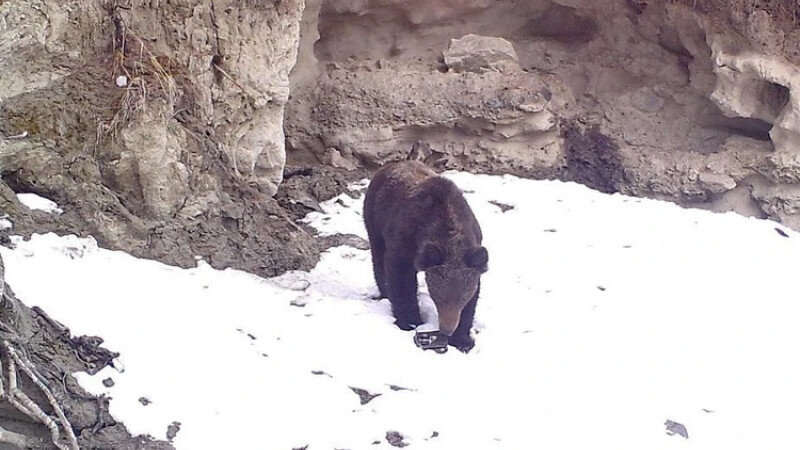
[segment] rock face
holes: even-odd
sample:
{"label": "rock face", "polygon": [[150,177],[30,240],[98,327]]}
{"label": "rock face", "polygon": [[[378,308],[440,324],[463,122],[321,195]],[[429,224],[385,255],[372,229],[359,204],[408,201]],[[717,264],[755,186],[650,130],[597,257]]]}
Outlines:
{"label": "rock face", "polygon": [[[181,1],[34,0],[0,3],[0,212],[9,215],[16,234],[40,230],[93,234],[102,245],[180,265],[192,265],[199,255],[216,267],[233,266],[268,275],[313,264],[318,244],[290,221],[300,200],[277,194],[287,158],[295,167],[326,165],[346,170],[378,167],[392,160],[417,159],[436,167],[578,181],[601,190],[672,200],[683,204],[777,219],[800,230],[800,126],[798,74],[800,32],[793,23],[799,7],[727,0],[528,0],[451,0],[439,2],[384,0]],[[58,202],[65,212],[57,217],[23,207],[13,194],[32,191]]]}
{"label": "rock face", "polygon": [[800,230],[800,116],[798,112],[798,72],[800,35],[785,8],[720,0],[637,2],[618,0],[447,1],[434,4],[394,0],[309,0],[302,26],[299,59],[292,75],[292,98],[288,105],[286,123],[289,160],[296,163],[313,162],[360,165],[373,168],[393,160],[418,159],[437,167],[578,181],[604,191],[665,199],[687,205],[777,219]]}
{"label": "rock face", "polygon": [[[215,267],[234,266],[267,275],[312,265],[318,252],[312,239],[291,223],[272,197],[282,179],[285,160],[283,117],[289,94],[289,74],[297,55],[303,0],[240,2],[229,0],[168,2],[136,0],[130,2],[33,0],[24,2],[0,2],[0,177],[0,210],[12,216],[17,234],[43,229],[94,234],[102,245],[180,265],[193,265],[195,256],[206,257]],[[12,192],[34,192],[58,202],[66,212],[57,220],[29,211],[17,202]]]}
{"label": "rock face", "polygon": [[794,228],[800,228],[800,158],[800,69],[779,56],[766,55],[739,48],[723,39],[717,39],[712,47],[715,60],[714,72],[717,76],[717,82],[711,97],[725,114],[732,117],[756,118],[770,125],[769,136],[774,148],[758,168],[759,178],[753,180],[753,195],[759,202],[764,212]]}

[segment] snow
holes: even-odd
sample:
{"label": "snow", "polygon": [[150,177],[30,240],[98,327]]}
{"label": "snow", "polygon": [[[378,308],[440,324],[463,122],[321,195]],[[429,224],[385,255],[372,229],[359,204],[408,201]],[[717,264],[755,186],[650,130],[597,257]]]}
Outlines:
{"label": "snow", "polygon": [[[385,433],[397,430],[414,449],[612,448],[617,449],[795,449],[800,443],[795,427],[800,417],[800,371],[794,357],[800,337],[796,268],[800,266],[800,235],[773,222],[685,209],[663,202],[602,194],[574,184],[449,172],[466,194],[483,228],[490,259],[476,318],[476,346],[470,354],[425,352],[413,346],[412,333],[395,328],[387,300],[374,301],[369,252],[341,246],[326,252],[315,269],[265,280],[236,270],[214,270],[201,261],[196,269],[181,269],[98,248],[93,240],[39,234],[12,249],[0,248],[10,285],[27,305],[39,305],[78,334],[101,335],[110,349],[121,352],[124,374],[108,368],[96,375],[75,374],[89,391],[111,395],[110,412],[133,432],[164,438],[169,423],[182,423],[174,442],[178,449],[259,448],[391,448]],[[323,212],[306,219],[323,233],[364,233],[360,217],[361,201],[344,196],[323,204]],[[426,328],[435,329],[435,310],[424,291],[421,297]],[[690,438],[667,434],[666,420],[684,425]],[[351,387],[380,395],[363,406]],[[116,385],[106,389],[100,381],[110,376]],[[153,402],[145,407],[138,401],[142,396]],[[497,202],[514,207],[504,213]]]}
{"label": "snow", "polygon": [[20,202],[31,210],[40,210],[45,212],[59,214],[63,213],[63,210],[59,208],[57,204],[50,200],[33,193],[17,193],[17,197]]}

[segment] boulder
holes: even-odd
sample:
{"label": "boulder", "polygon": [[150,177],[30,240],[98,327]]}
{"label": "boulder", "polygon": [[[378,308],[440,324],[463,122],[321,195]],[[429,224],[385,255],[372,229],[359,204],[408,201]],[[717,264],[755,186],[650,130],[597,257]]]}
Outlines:
{"label": "boulder", "polygon": [[469,34],[459,39],[451,39],[449,48],[443,52],[444,61],[448,68],[455,72],[481,72],[491,70],[504,71],[519,70],[519,60],[513,45],[505,39],[497,37],[489,37]]}

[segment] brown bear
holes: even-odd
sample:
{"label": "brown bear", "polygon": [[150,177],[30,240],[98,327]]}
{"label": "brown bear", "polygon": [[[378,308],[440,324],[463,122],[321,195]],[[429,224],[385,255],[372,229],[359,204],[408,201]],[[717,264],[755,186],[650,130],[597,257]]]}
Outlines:
{"label": "brown bear", "polygon": [[424,271],[431,297],[438,311],[440,331],[448,335],[448,342],[462,351],[468,351],[475,345],[470,333],[479,294],[481,274],[487,270],[488,256],[487,250],[481,246],[482,236],[481,228],[460,190],[452,181],[440,176],[418,161],[408,161],[385,166],[374,175],[367,190],[364,206],[364,219],[371,247],[374,274],[381,296],[389,298],[398,328],[409,330],[422,323],[417,296],[417,272]]}

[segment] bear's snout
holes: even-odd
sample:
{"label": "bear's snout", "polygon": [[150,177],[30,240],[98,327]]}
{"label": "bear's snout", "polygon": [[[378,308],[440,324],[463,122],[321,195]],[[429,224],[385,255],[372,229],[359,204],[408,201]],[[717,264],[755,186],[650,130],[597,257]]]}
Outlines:
{"label": "bear's snout", "polygon": [[439,318],[439,330],[450,336],[458,327],[463,309],[476,293],[480,276],[480,272],[474,269],[443,266],[439,266],[426,271],[426,277],[430,294],[436,306]]}
{"label": "bear's snout", "polygon": [[458,326],[460,321],[461,309],[450,306],[443,308],[437,306],[437,310],[439,319],[439,331],[451,337]]}

